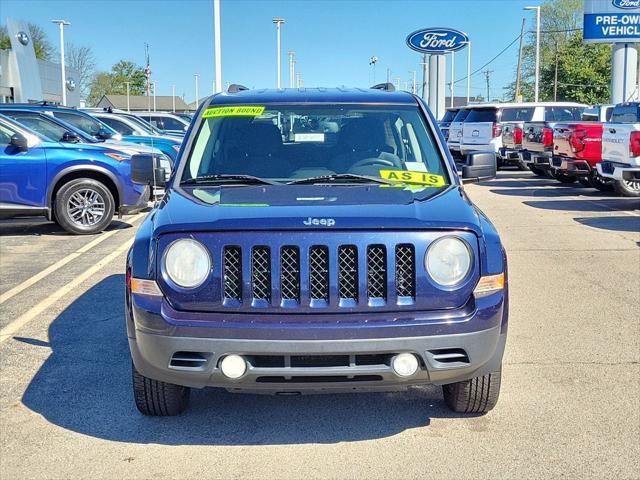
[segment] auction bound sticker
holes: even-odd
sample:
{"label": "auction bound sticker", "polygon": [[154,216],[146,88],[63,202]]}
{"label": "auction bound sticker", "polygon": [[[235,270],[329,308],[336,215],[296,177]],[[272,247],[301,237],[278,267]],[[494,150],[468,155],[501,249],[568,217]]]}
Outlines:
{"label": "auction bound sticker", "polygon": [[436,174],[412,171],[392,170],[380,170],[380,177],[387,180],[395,181],[405,183],[423,185],[427,185],[437,187],[444,186],[445,184],[444,177]]}
{"label": "auction bound sticker", "polygon": [[258,116],[264,113],[265,106],[248,106],[236,105],[232,106],[208,107],[203,114],[203,118],[210,118],[232,116]]}

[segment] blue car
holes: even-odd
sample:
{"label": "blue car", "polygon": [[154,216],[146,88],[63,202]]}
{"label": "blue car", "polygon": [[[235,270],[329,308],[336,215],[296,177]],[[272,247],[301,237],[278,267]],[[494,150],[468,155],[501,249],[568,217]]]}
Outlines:
{"label": "blue car", "polygon": [[[186,409],[190,388],[221,387],[233,392],[297,394],[400,390],[427,384],[442,385],[446,404],[456,412],[487,413],[498,401],[508,318],[507,258],[496,229],[466,195],[462,183],[495,177],[495,153],[479,152],[469,155],[459,175],[431,113],[420,97],[382,86],[372,89],[247,90],[210,97],[198,111],[188,131],[173,177],[166,183],[167,194],[139,228],[126,264],[126,323],[133,366],[133,393],[137,408],[146,415],[175,415]],[[157,166],[147,159],[133,159],[134,181],[147,185],[158,180]]]}
{"label": "blue car", "polygon": [[26,216],[43,216],[56,222],[67,231],[74,234],[92,234],[100,232],[110,224],[114,215],[133,213],[147,207],[150,189],[147,185],[133,184],[131,176],[131,156],[117,150],[95,145],[76,143],[64,143],[39,134],[0,114],[0,218]]}
{"label": "blue car", "polygon": [[144,153],[152,153],[153,148],[169,157],[171,163],[175,160],[179,148],[175,147],[180,144],[180,139],[174,139],[166,138],[162,139],[148,136],[128,135],[124,136],[88,113],[72,108],[53,105],[45,102],[36,104],[8,104],[0,105],[0,113],[7,112],[15,112],[19,110],[23,110],[45,113],[70,125],[98,141],[123,147],[130,146],[135,143],[148,151]]}

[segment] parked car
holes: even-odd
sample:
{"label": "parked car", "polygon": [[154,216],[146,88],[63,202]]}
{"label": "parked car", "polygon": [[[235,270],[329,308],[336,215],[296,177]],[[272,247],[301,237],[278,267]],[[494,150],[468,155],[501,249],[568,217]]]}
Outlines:
{"label": "parked car", "polygon": [[63,143],[39,134],[0,114],[0,217],[7,218],[22,216],[43,216],[58,223],[65,230],[74,234],[92,234],[100,232],[110,224],[114,215],[133,213],[147,207],[150,191],[149,186],[134,184],[131,179],[131,157],[120,151],[106,147],[79,143]]}
{"label": "parked car", "polygon": [[450,124],[447,141],[447,145],[453,157],[457,159],[461,158],[460,149],[460,145],[463,134],[464,121],[471,111],[471,107],[462,107],[456,114]]}
{"label": "parked car", "polygon": [[124,140],[128,140],[133,137],[132,142],[147,145],[158,149],[175,161],[182,142],[181,138],[164,135],[156,135],[146,128],[141,119],[132,115],[128,115],[104,112],[91,112],[91,115],[107,125],[122,135]]}
{"label": "parked car", "polygon": [[176,133],[184,136],[189,126],[190,122],[183,118],[173,113],[157,112],[135,112],[135,115],[143,119],[151,124],[155,127],[163,131],[170,133]]}
{"label": "parked car", "polygon": [[[456,412],[482,413],[494,408],[498,398],[508,316],[507,259],[495,228],[461,191],[462,183],[437,131],[436,121],[420,98],[407,92],[336,89],[248,90],[210,97],[195,119],[163,202],[149,214],[137,232],[126,266],[126,322],[133,365],[133,394],[137,408],[146,415],[176,415],[187,406],[190,388],[219,387],[235,392],[266,392],[284,394],[401,389],[424,384],[442,385],[446,404]],[[470,155],[461,172],[466,181],[494,177],[496,170],[495,154],[484,152]],[[158,176],[151,161],[135,161],[135,180],[145,185]],[[306,131],[289,135],[292,126],[305,123]]]}
{"label": "parked car", "polygon": [[600,122],[604,123],[610,120],[614,105],[610,104],[605,104],[603,105],[595,105],[588,107],[583,111],[581,120],[584,121]]}
{"label": "parked car", "polygon": [[617,192],[623,196],[634,197],[640,196],[640,102],[628,102],[614,106],[610,121],[604,124],[602,140],[602,161],[597,167],[599,175],[615,180],[614,186]]}
{"label": "parked car", "polygon": [[586,105],[568,102],[528,102],[502,108],[500,111],[500,122],[502,129],[502,145],[499,155],[499,164],[517,166],[521,169],[528,169],[526,162],[530,162],[530,152],[524,149],[522,144],[524,137],[524,126],[525,122],[543,122],[549,119],[558,117],[560,112],[565,112],[567,108],[585,109]]}
{"label": "parked car", "polygon": [[14,120],[39,134],[63,143],[73,143],[100,144],[129,155],[146,154],[158,156],[168,178],[173,168],[173,160],[168,156],[163,154],[159,149],[124,141],[112,140],[102,141],[71,124],[42,110],[33,110],[26,107],[13,104],[0,105],[0,113]]}
{"label": "parked car", "polygon": [[559,123],[554,126],[553,143],[553,155],[551,166],[554,172],[554,176],[575,177],[585,186],[596,188],[603,191],[611,191],[613,187],[613,181],[599,175],[595,166],[602,161],[602,142],[603,124],[598,122],[579,122],[577,123]]}
{"label": "parked car", "polygon": [[437,123],[445,139],[448,140],[449,136],[449,129],[452,122],[456,115],[460,109],[459,107],[446,108],[445,114],[440,122]]}
{"label": "parked car", "polygon": [[580,121],[585,106],[576,106],[567,105],[563,106],[551,107],[545,111],[545,121],[524,122],[522,147],[526,155],[523,155],[523,161],[535,174],[543,176],[547,174],[554,177],[563,183],[573,183],[578,179],[574,176],[560,172],[555,172],[551,164],[551,160],[553,156],[553,144],[554,140],[553,129],[557,122],[567,122]]}

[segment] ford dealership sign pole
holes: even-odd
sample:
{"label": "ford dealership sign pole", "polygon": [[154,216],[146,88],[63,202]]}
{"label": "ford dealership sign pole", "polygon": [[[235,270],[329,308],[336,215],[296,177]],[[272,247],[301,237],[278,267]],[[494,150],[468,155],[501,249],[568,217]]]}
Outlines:
{"label": "ford dealership sign pole", "polygon": [[618,103],[626,101],[640,99],[637,72],[638,54],[636,42],[640,42],[640,0],[585,0],[584,21],[584,42],[589,43],[613,43],[612,60],[611,103]]}
{"label": "ford dealership sign pole", "polygon": [[469,45],[469,38],[465,33],[449,28],[427,28],[413,32],[407,36],[406,42],[409,48],[424,54],[430,54],[429,63],[429,95],[428,104],[435,117],[439,119],[444,115],[445,107],[446,53],[458,51]]}

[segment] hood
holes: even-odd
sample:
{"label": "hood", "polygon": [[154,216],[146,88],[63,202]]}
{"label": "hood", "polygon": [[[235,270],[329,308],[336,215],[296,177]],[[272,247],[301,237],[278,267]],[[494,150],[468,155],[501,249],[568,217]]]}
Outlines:
{"label": "hood", "polygon": [[156,234],[172,232],[187,232],[221,230],[308,230],[382,229],[444,229],[471,230],[481,235],[479,215],[461,187],[455,186],[439,189],[431,187],[419,191],[383,185],[312,185],[266,186],[169,189],[154,216]]}
{"label": "hood", "polygon": [[155,148],[144,145],[122,141],[114,141],[110,139],[104,142],[103,146],[104,145],[115,150],[120,151],[129,155],[142,154],[151,154],[162,155],[161,151]]}

